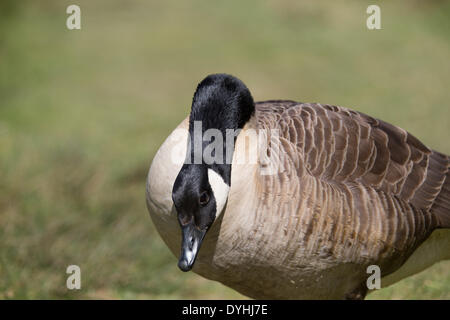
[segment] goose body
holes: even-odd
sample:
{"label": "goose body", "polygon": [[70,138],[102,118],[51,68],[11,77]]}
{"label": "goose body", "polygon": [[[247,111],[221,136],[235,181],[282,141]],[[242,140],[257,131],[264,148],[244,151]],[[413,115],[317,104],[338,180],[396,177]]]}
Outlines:
{"label": "goose body", "polygon": [[[213,75],[211,81],[199,85],[194,99],[192,112],[165,141],[154,157],[147,180],[147,205],[152,219],[161,237],[176,256],[181,255],[179,266],[184,272],[190,269],[206,278],[218,281],[252,298],[267,299],[325,299],[364,298],[367,292],[367,266],[378,265],[381,271],[381,284],[385,286],[424,269],[438,261],[450,258],[450,163],[449,156],[431,150],[403,129],[346,108],[327,105],[281,101],[249,102],[254,108],[243,121],[235,121],[236,127],[242,129],[236,137],[230,172],[216,164],[199,164],[200,169],[189,171],[184,163],[192,145],[188,144],[194,116],[206,123],[204,108],[209,108],[218,89],[233,92],[235,87],[226,82],[240,81],[228,75]],[[200,206],[188,209],[200,213],[191,216],[182,212],[197,196],[190,194],[196,174],[203,175],[206,181],[199,194]],[[249,143],[247,132],[265,132],[259,143]],[[257,161],[248,161],[249,154],[256,154]],[[212,210],[214,218],[205,218],[207,210]],[[223,114],[215,112],[216,121],[220,121]],[[186,231],[191,224],[196,231]],[[267,168],[276,168],[267,174]],[[202,89],[207,98],[200,96]]]}

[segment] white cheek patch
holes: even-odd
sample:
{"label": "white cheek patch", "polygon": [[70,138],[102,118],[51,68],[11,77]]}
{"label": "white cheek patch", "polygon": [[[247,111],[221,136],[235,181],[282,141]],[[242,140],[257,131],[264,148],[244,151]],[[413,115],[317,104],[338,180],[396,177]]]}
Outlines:
{"label": "white cheek patch", "polygon": [[216,202],[216,218],[221,214],[227,200],[230,187],[226,184],[221,176],[213,170],[212,169],[208,169],[208,175],[209,185],[210,183]]}

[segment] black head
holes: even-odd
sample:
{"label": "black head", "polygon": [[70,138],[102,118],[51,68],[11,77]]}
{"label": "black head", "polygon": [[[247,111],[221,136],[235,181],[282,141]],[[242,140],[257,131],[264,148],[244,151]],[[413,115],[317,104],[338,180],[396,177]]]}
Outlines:
{"label": "black head", "polygon": [[252,115],[255,109],[253,99],[248,89],[242,81],[228,74],[213,74],[208,76],[199,83],[193,98],[189,124],[191,129],[193,125],[193,121],[203,121],[203,129],[208,129],[213,128],[221,130],[242,128]]}
{"label": "black head", "polygon": [[[252,96],[246,86],[238,79],[230,75],[222,74],[214,74],[207,77],[199,84],[194,95],[189,122],[189,128],[190,138],[187,153],[186,162],[182,167],[174,183],[172,195],[182,232],[181,256],[178,264],[181,270],[189,271],[192,267],[203,239],[207,231],[224,208],[226,203],[231,182],[231,164],[232,154],[227,154],[226,141],[227,129],[240,130],[251,117],[255,110]],[[217,134],[222,134],[223,145],[217,145],[211,153],[215,156],[221,154],[221,157],[213,157],[214,161],[208,160],[204,157],[204,152],[212,141],[205,139],[205,132],[213,128]],[[236,138],[236,134],[233,138],[233,146]],[[197,130],[200,126],[202,130]]]}

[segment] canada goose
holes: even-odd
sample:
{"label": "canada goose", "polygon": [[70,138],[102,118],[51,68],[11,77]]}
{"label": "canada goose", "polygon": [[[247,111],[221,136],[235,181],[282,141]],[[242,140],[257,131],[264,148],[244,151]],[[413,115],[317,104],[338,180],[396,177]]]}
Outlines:
{"label": "canada goose", "polygon": [[[383,287],[422,270],[438,261],[450,258],[450,158],[427,147],[403,129],[343,107],[281,100],[254,102],[248,88],[235,77],[224,74],[213,74],[201,81],[194,94],[191,113],[165,141],[153,159],[147,181],[147,205],[152,219],[160,235],[172,252],[179,257],[179,267],[184,271],[192,270],[206,278],[218,281],[250,297],[260,299],[362,299],[367,294],[367,266],[378,265],[381,271]],[[200,122],[202,135],[209,129],[216,129],[225,136],[228,129],[242,130],[234,136],[235,147],[229,152],[223,147],[223,157],[232,157],[232,162],[222,161],[205,162],[200,153],[200,162],[188,163],[197,156],[194,128]],[[257,143],[247,143],[250,130],[259,130],[264,133]],[[210,138],[200,141],[200,151],[205,149]],[[257,161],[246,161],[253,151],[258,157]],[[221,152],[220,147],[211,153],[214,157]],[[268,173],[263,171],[274,166],[278,169]]]}

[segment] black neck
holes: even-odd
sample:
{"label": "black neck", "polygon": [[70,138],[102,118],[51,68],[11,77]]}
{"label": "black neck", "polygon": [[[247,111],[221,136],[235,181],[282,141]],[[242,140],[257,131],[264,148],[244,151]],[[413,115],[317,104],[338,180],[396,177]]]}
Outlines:
{"label": "black neck", "polygon": [[[193,98],[192,108],[189,120],[189,131],[191,139],[190,144],[191,161],[195,163],[194,147],[202,143],[202,153],[210,144],[215,142],[215,136],[209,141],[203,141],[204,133],[210,129],[216,129],[216,133],[221,133],[223,144],[222,155],[218,154],[217,159],[222,158],[222,160],[206,163],[203,158],[201,164],[211,168],[221,175],[226,183],[230,186],[231,170],[231,162],[234,150],[234,145],[239,130],[243,128],[253,114],[255,110],[253,99],[248,89],[242,81],[230,75],[224,74],[214,74],[207,77],[199,84]],[[232,139],[232,148],[226,146],[231,142],[227,139]],[[197,136],[201,130],[201,137]],[[213,153],[214,155],[216,151],[221,152],[216,149]]]}

